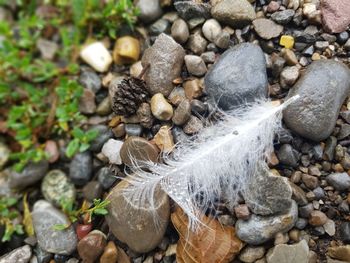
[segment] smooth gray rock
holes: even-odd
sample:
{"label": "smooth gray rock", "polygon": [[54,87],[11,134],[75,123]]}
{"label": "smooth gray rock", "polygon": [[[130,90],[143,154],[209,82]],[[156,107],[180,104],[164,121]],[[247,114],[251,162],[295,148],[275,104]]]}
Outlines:
{"label": "smooth gray rock", "polygon": [[90,151],[86,151],[81,153],[77,153],[73,158],[70,164],[69,169],[69,176],[72,181],[75,185],[82,186],[86,184],[90,179],[92,175],[92,156]]}
{"label": "smooth gray rock", "polygon": [[330,60],[320,60],[312,63],[290,91],[288,95],[288,98],[298,94],[301,97],[295,102],[290,105],[284,110],[283,115],[284,120],[288,127],[295,132],[304,137],[316,141],[320,141],[325,139],[332,133],[342,104],[349,92],[350,88],[350,70],[342,63]]}
{"label": "smooth gray rock", "polygon": [[45,175],[48,169],[49,165],[47,161],[41,161],[37,163],[30,163],[20,172],[13,171],[13,170],[9,172],[9,184],[11,188],[18,189],[22,189],[34,184],[42,179]]}
{"label": "smooth gray rock", "polygon": [[269,216],[265,216],[253,215],[246,221],[240,219],[236,223],[237,236],[242,240],[247,243],[253,245],[258,245],[263,243],[273,238],[279,232],[286,232],[290,230],[295,224],[297,220],[298,216],[298,209],[297,205],[293,200],[291,207],[287,213],[276,215]]}
{"label": "smooth gray rock", "polygon": [[32,255],[32,253],[31,249],[29,245],[26,245],[15,249],[7,254],[3,255],[0,259],[0,263],[28,263]]}
{"label": "smooth gray rock", "polygon": [[101,88],[102,84],[102,82],[99,76],[91,69],[87,68],[83,68],[81,73],[79,77],[79,82],[83,87],[92,90],[95,94]]}
{"label": "smooth gray rock", "polygon": [[183,44],[184,43],[188,40],[189,36],[189,29],[186,22],[182,19],[177,19],[172,25],[171,30],[171,34],[174,39],[179,43]]}
{"label": "smooth gray rock", "polygon": [[266,256],[267,263],[308,263],[309,247],[306,241],[307,240],[301,240],[301,241],[295,244],[291,245],[283,244],[279,244],[269,250]]}
{"label": "smooth gray rock", "polygon": [[205,77],[205,85],[207,92],[218,104],[224,110],[237,107],[246,102],[251,102],[257,99],[261,99],[267,97],[267,86],[266,63],[264,55],[260,47],[256,45],[248,43],[242,43],[224,52],[216,63],[211,68]]}
{"label": "smooth gray rock", "polygon": [[[252,179],[248,187],[248,191],[244,191],[243,196],[246,203],[250,209],[254,214],[263,215],[270,215],[278,213],[282,213],[288,211],[291,206],[292,202],[292,190],[286,178],[280,176],[276,176],[267,170],[261,169]],[[250,189],[254,189],[253,191]]]}
{"label": "smooth gray rock", "polygon": [[166,96],[168,96],[174,87],[172,81],[176,78],[180,76],[181,71],[184,60],[185,52],[182,46],[175,42],[173,38],[164,34],[160,34],[157,38],[155,42],[152,47],[148,48],[144,53],[142,59],[142,66],[144,67],[150,65],[149,69],[145,73],[144,77],[149,89],[149,92],[153,95],[157,93],[161,93]]}
{"label": "smooth gray rock", "polygon": [[289,144],[283,144],[280,148],[276,153],[279,160],[281,164],[287,165],[293,167],[297,167],[300,156],[300,154]]}
{"label": "smooth gray rock", "polygon": [[255,11],[252,5],[246,0],[223,0],[221,1],[217,1],[217,4],[211,9],[211,13],[213,17],[219,21],[234,27],[243,27],[248,24],[255,19],[256,15]]}
{"label": "smooth gray rock", "polygon": [[291,9],[287,9],[285,10],[273,13],[271,16],[272,19],[277,23],[281,24],[285,24],[289,23],[292,19],[295,13],[295,11]]}
{"label": "smooth gray rock", "polygon": [[176,10],[180,17],[186,20],[188,20],[194,18],[206,18],[206,19],[210,17],[210,8],[211,8],[210,4],[204,3],[200,3],[196,1],[178,1],[174,3],[174,6]]}
{"label": "smooth gray rock", "polygon": [[96,125],[90,130],[97,130],[98,132],[98,134],[95,139],[91,142],[90,146],[90,150],[94,152],[98,152],[101,151],[102,147],[104,144],[106,142],[111,138],[113,137],[113,133],[109,127],[105,125]]}
{"label": "smooth gray rock", "polygon": [[162,15],[162,11],[159,0],[139,0],[136,5],[139,8],[140,12],[139,16],[140,20],[146,23],[152,22],[153,21],[160,17]]}
{"label": "smooth gray rock", "polygon": [[54,207],[48,202],[43,200],[39,200],[34,204],[34,208],[32,214],[33,220],[33,224],[39,246],[46,251],[52,253],[65,255],[69,255],[76,249],[77,243],[77,237],[75,232],[73,226],[69,226],[66,230],[54,230],[54,226],[58,224],[70,224],[70,222],[66,216],[59,210]]}
{"label": "smooth gray rock", "polygon": [[350,177],[347,173],[343,172],[344,173],[335,173],[331,174],[326,177],[327,182],[337,190],[340,191],[345,191],[349,189],[350,189]]}

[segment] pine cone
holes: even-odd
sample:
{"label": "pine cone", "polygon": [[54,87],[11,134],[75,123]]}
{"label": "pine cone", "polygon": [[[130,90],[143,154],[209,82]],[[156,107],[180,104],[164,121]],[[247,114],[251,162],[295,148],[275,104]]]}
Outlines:
{"label": "pine cone", "polygon": [[142,102],[145,102],[148,96],[148,92],[147,89],[146,84],[142,79],[133,77],[128,77],[121,82],[117,87],[114,94],[113,99],[113,103],[112,108],[115,114],[125,116],[131,115],[135,113]]}

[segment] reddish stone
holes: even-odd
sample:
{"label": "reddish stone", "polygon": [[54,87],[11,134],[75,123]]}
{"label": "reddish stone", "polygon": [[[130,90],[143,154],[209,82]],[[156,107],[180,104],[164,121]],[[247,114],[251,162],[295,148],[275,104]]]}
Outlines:
{"label": "reddish stone", "polygon": [[271,1],[268,5],[267,7],[267,11],[270,13],[274,13],[275,12],[280,8],[280,4],[279,3],[275,1]]}
{"label": "reddish stone", "polygon": [[48,161],[50,162],[48,163],[53,163],[57,161],[59,159],[60,155],[58,147],[55,141],[51,140],[47,140],[45,144],[45,152],[48,153],[49,157]]}
{"label": "reddish stone", "polygon": [[245,220],[249,219],[250,215],[250,212],[247,205],[243,204],[236,206],[234,209],[235,214],[238,219],[242,219]]}
{"label": "reddish stone", "polygon": [[321,3],[322,20],[324,28],[329,32],[334,33],[339,33],[345,31],[347,27],[350,23],[350,5],[349,0],[322,0]]}
{"label": "reddish stone", "polygon": [[76,232],[79,240],[83,239],[91,230],[92,229],[92,225],[90,224],[78,224],[76,228]]}

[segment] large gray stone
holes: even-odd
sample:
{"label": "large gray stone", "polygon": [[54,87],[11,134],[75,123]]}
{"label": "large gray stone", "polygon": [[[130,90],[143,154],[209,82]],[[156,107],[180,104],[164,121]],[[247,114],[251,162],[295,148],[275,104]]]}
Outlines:
{"label": "large gray stone", "polygon": [[31,249],[29,245],[27,245],[17,248],[10,252],[4,255],[0,258],[0,263],[26,263],[30,260],[32,253]]}
{"label": "large gray stone", "polygon": [[77,238],[76,234],[72,225],[64,230],[55,230],[54,227],[55,225],[60,224],[69,225],[70,223],[66,215],[46,201],[42,200],[38,200],[34,205],[34,209],[32,213],[33,223],[34,228],[38,242],[39,246],[46,251],[52,253],[58,254],[69,255],[76,249],[77,243]]}
{"label": "large gray stone", "polygon": [[153,46],[145,50],[144,54],[142,58],[142,66],[145,67],[149,64],[149,68],[145,73],[144,77],[150,92],[153,95],[157,93],[161,93],[167,97],[173,89],[173,85],[172,81],[180,76],[181,71],[184,60],[185,52],[182,46],[177,43],[173,38],[164,34],[160,34],[157,38]]}
{"label": "large gray stone", "polygon": [[268,263],[308,263],[309,248],[307,243],[305,240],[301,240],[300,242],[292,245],[282,244],[277,245],[268,251],[266,258],[267,262]]}
{"label": "large gray stone", "polygon": [[150,204],[146,204],[147,207],[141,208],[134,205],[123,195],[123,192],[129,185],[127,181],[122,181],[112,189],[107,198],[111,202],[107,208],[109,212],[106,219],[110,229],[115,236],[121,241],[125,243],[134,251],[140,253],[146,253],[152,250],[161,242],[169,222],[170,210],[169,198],[164,192],[156,191],[154,196],[155,200],[155,208],[151,209]]}
{"label": "large gray stone", "polygon": [[250,3],[246,0],[224,0],[220,1],[215,1],[217,2],[211,10],[212,16],[219,21],[234,27],[242,27],[248,24],[255,19],[256,15],[254,9]]}
{"label": "large gray stone", "polygon": [[242,43],[223,53],[220,58],[207,74],[205,78],[205,86],[209,95],[214,98],[220,107],[226,110],[232,108],[237,107],[246,102],[251,102],[257,99],[265,98],[267,95],[267,86],[266,63],[264,55],[260,47],[256,45],[248,43]]}
{"label": "large gray stone", "polygon": [[269,215],[286,212],[291,207],[292,201],[292,190],[289,184],[287,179],[283,177],[274,175],[266,170],[261,170],[261,172],[258,172],[252,179],[248,187],[248,190],[244,192],[243,196],[246,203],[250,209],[254,214],[265,215]]}
{"label": "large gray stone", "polygon": [[335,173],[331,174],[326,177],[327,182],[337,190],[340,191],[344,191],[350,189],[350,177],[347,173],[343,172],[345,173]]}
{"label": "large gray stone", "polygon": [[283,113],[284,120],[288,127],[295,132],[304,137],[316,141],[320,141],[325,139],[332,133],[342,104],[349,92],[350,88],[350,70],[342,63],[330,60],[320,60],[312,63],[307,69],[303,75],[289,92],[288,97],[289,98],[299,93],[300,98],[285,109]]}
{"label": "large gray stone", "polygon": [[159,0],[138,0],[137,4],[135,5],[139,8],[140,12],[139,17],[143,22],[148,23],[154,21],[162,15],[162,11]]}
{"label": "large gray stone", "polygon": [[258,245],[263,243],[273,238],[279,232],[286,232],[290,230],[295,224],[298,218],[298,209],[297,204],[293,201],[289,211],[283,214],[269,216],[265,216],[253,215],[246,221],[240,219],[236,223],[237,236],[243,241],[249,244],[254,245]]}

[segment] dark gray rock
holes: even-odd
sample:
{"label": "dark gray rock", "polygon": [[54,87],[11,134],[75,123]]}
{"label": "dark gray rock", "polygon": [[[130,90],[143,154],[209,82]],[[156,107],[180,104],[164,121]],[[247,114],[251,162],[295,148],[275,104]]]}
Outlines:
{"label": "dark gray rock", "polygon": [[81,153],[77,153],[73,158],[70,164],[69,171],[69,176],[74,184],[79,186],[83,186],[84,185],[90,180],[92,173],[92,156],[90,151],[86,151]]}
{"label": "dark gray rock", "polygon": [[348,123],[350,123],[350,110],[346,111],[340,112],[340,116]]}
{"label": "dark gray rock", "polygon": [[10,171],[8,175],[9,182],[9,186],[12,188],[17,189],[22,189],[34,184],[41,180],[45,175],[48,169],[49,165],[47,161],[41,161],[37,163],[30,163],[20,172]]}
{"label": "dark gray rock", "polygon": [[343,242],[350,243],[350,222],[342,222],[339,227],[339,230],[338,228],[340,238]]}
{"label": "dark gray rock", "polygon": [[338,136],[337,135],[338,140],[341,140],[349,136],[350,134],[350,125],[345,123],[346,124],[342,124],[340,128],[340,130]]}
{"label": "dark gray rock", "polygon": [[263,243],[273,238],[279,232],[286,232],[290,230],[295,224],[297,220],[298,216],[298,209],[297,204],[293,201],[289,211],[283,214],[268,216],[264,216],[252,215],[249,219],[245,221],[241,219],[237,221],[235,226],[237,231],[238,238],[249,244],[254,245],[258,245]]}
{"label": "dark gray rock", "polygon": [[182,46],[175,42],[173,38],[164,34],[160,34],[151,48],[148,48],[144,53],[142,59],[142,66],[150,65],[144,76],[146,82],[148,86],[149,92],[153,95],[157,93],[161,93],[165,96],[168,96],[173,89],[173,85],[172,81],[176,78],[180,76],[181,71],[184,60],[185,52]]}
{"label": "dark gray rock", "polygon": [[334,156],[335,148],[337,144],[337,140],[334,136],[330,136],[326,141],[325,149],[324,153],[325,159],[329,161],[333,160]]}
{"label": "dark gray rock", "polygon": [[194,1],[178,1],[174,3],[174,6],[176,10],[180,17],[186,20],[189,20],[193,18],[206,18],[206,19],[210,17],[210,8],[211,8],[210,4],[205,3],[201,3]]}
{"label": "dark gray rock", "polygon": [[117,179],[115,175],[113,173],[110,168],[106,167],[102,167],[97,173],[97,178],[100,183],[104,189],[108,189],[115,183]]}
{"label": "dark gray rock", "polygon": [[153,21],[160,17],[162,15],[162,11],[159,0],[139,0],[136,5],[139,8],[140,12],[139,16],[140,20],[146,23],[152,22]]}
{"label": "dark gray rock", "polygon": [[289,182],[290,185],[292,189],[292,196],[293,200],[295,200],[298,205],[304,205],[308,204],[308,200],[307,200],[305,192],[300,187],[295,184],[291,182]]}
{"label": "dark gray rock", "polygon": [[91,142],[90,146],[90,150],[94,152],[100,152],[104,143],[108,141],[111,138],[113,138],[113,133],[110,128],[104,125],[97,125],[92,128],[93,130],[97,130],[98,132],[98,134],[95,139]]}
{"label": "dark gray rock", "polygon": [[3,255],[0,259],[0,263],[27,263],[31,259],[32,253],[31,249],[29,245],[24,245],[26,246],[19,247],[12,251],[7,254]]}
{"label": "dark gray rock", "polygon": [[276,153],[279,160],[281,164],[288,165],[288,166],[297,167],[300,156],[300,154],[289,144],[283,144],[280,148]]}
{"label": "dark gray rock", "polygon": [[337,190],[340,191],[345,191],[349,189],[350,189],[350,177],[347,173],[343,172],[345,173],[335,173],[331,174],[326,177],[327,182]]}
{"label": "dark gray rock", "polygon": [[70,222],[66,216],[59,210],[55,208],[49,203],[43,200],[39,200],[34,204],[34,208],[32,214],[33,220],[33,224],[39,246],[46,251],[52,253],[58,254],[69,255],[76,249],[77,241],[77,237],[74,230],[73,225],[64,230],[55,230],[54,226],[58,224],[70,224]]}
{"label": "dark gray rock", "polygon": [[314,209],[312,203],[310,203],[306,205],[299,208],[299,216],[303,218],[309,218],[310,215],[313,210],[314,212]]}
{"label": "dark gray rock", "polygon": [[154,23],[150,25],[149,29],[149,33],[152,35],[158,35],[162,33],[169,33],[170,31],[170,22],[168,20],[164,19],[158,19],[158,20],[154,22]]}
{"label": "dark gray rock", "polygon": [[140,136],[142,132],[142,130],[143,130],[141,125],[138,124],[134,124],[130,123],[125,125],[125,132],[130,136]]}
{"label": "dark gray rock", "polygon": [[50,263],[48,262],[52,259],[53,255],[50,253],[44,250],[39,246],[37,246],[34,250],[34,252],[37,258],[38,263]]}
{"label": "dark gray rock", "polygon": [[[292,190],[286,178],[280,176],[276,176],[264,169],[261,169],[252,179],[248,187],[249,191],[244,191],[243,196],[246,203],[250,209],[254,214],[263,215],[269,215],[286,212],[291,206],[292,200]],[[251,191],[252,188],[255,191]]]}
{"label": "dark gray rock", "polygon": [[334,127],[342,104],[349,92],[350,86],[350,70],[342,63],[330,60],[322,60],[314,62],[309,66],[304,74],[289,92],[288,97],[289,98],[299,93],[300,98],[285,109],[283,113],[284,120],[288,127],[295,132],[304,137],[316,141],[320,141],[328,137],[332,132]]}
{"label": "dark gray rock", "polygon": [[79,82],[83,87],[92,90],[95,94],[101,87],[102,83],[100,78],[93,70],[85,68],[86,69],[83,69],[79,77]]}
{"label": "dark gray rock", "polygon": [[292,19],[295,13],[295,11],[291,9],[287,9],[279,12],[276,12],[271,15],[271,18],[277,23],[281,24],[285,24],[289,23]]}
{"label": "dark gray rock", "polygon": [[218,104],[221,108],[226,109],[237,107],[246,102],[251,102],[257,99],[265,98],[267,94],[267,85],[266,64],[264,55],[260,47],[249,43],[243,43],[232,48],[223,53],[219,59],[205,76],[205,85],[207,92]]}

